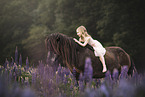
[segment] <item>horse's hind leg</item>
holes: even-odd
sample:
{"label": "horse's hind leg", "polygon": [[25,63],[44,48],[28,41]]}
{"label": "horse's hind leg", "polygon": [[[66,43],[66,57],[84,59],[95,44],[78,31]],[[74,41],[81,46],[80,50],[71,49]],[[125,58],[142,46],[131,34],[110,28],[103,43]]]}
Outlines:
{"label": "horse's hind leg", "polygon": [[121,67],[126,66],[128,67],[128,72],[131,66],[131,60],[129,55],[122,49],[119,54],[119,65],[120,63]]}
{"label": "horse's hind leg", "polygon": [[131,66],[128,71],[128,75],[131,75],[132,77],[133,73],[137,73],[137,71],[135,67],[135,65],[132,59],[131,62]]}

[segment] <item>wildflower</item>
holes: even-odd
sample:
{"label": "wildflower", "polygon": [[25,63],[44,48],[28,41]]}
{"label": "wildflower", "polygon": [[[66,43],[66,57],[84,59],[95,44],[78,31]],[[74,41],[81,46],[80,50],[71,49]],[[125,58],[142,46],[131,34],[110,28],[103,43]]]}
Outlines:
{"label": "wildflower", "polygon": [[108,70],[105,75],[105,81],[107,85],[107,87],[108,85],[111,90],[113,83],[113,81],[112,80],[110,71]]}
{"label": "wildflower", "polygon": [[21,73],[21,68],[19,68],[19,70],[18,75],[21,76],[22,72]]}
{"label": "wildflower", "polygon": [[85,63],[85,68],[84,73],[85,79],[87,82],[92,81],[93,71],[92,65],[91,58],[86,58]]}
{"label": "wildflower", "polygon": [[22,76],[21,78],[21,82],[23,85],[24,82],[24,78]]}
{"label": "wildflower", "polygon": [[128,66],[123,66],[121,72],[120,79],[126,79],[128,76]]}
{"label": "wildflower", "polygon": [[73,76],[76,77],[76,70],[74,66],[73,69]]}
{"label": "wildflower", "polygon": [[70,90],[74,90],[73,89],[74,85],[73,87],[73,82],[71,80]]}
{"label": "wildflower", "polygon": [[14,64],[14,60],[12,56],[11,59],[12,60],[10,66],[13,66]]}
{"label": "wildflower", "polygon": [[15,56],[15,63],[18,64],[18,52],[17,47],[16,45]]}
{"label": "wildflower", "polygon": [[108,89],[104,83],[102,86],[101,84],[100,90],[101,88],[101,92],[106,96],[104,97],[110,97],[110,93],[109,93]]}
{"label": "wildflower", "polygon": [[26,69],[29,69],[29,61],[27,56],[26,61]]}
{"label": "wildflower", "polygon": [[11,82],[12,78],[12,73],[10,69],[9,74],[9,79]]}
{"label": "wildflower", "polygon": [[35,93],[29,88],[24,88],[24,90],[22,92],[21,97],[36,97]]}
{"label": "wildflower", "polygon": [[29,85],[29,78],[27,77],[25,77],[25,79],[24,83],[27,88]]}
{"label": "wildflower", "polygon": [[[125,79],[121,79],[117,90],[114,92],[114,97],[135,97],[133,96],[134,90],[135,89],[133,85],[134,84],[132,84],[126,80]],[[139,97],[138,95],[137,97]]]}
{"label": "wildflower", "polygon": [[119,75],[119,73],[117,69],[116,68],[113,70],[113,74],[112,78],[113,76],[113,81],[116,83],[118,79]]}
{"label": "wildflower", "polygon": [[110,71],[107,71],[105,75],[105,80],[112,81],[111,75]]}
{"label": "wildflower", "polygon": [[58,84],[60,81],[60,76],[58,75],[58,71],[56,71],[56,83]]}
{"label": "wildflower", "polygon": [[80,91],[84,91],[84,80],[83,82],[84,78],[82,72],[79,77],[79,89]]}
{"label": "wildflower", "polygon": [[16,72],[17,67],[16,63],[14,63],[13,70],[13,72]]}
{"label": "wildflower", "polygon": [[32,84],[35,85],[36,81],[36,73],[33,72],[32,75]]}
{"label": "wildflower", "polygon": [[5,62],[3,66],[5,67],[3,68],[7,68],[7,64],[9,64],[8,59],[7,61],[7,57],[5,61]]}
{"label": "wildflower", "polygon": [[84,77],[82,73],[80,73],[79,80],[79,81],[83,81],[84,79]]}
{"label": "wildflower", "polygon": [[13,73],[14,81],[16,81],[17,80],[17,76],[15,72]]}
{"label": "wildflower", "polygon": [[64,75],[63,82],[65,84],[67,84],[68,80],[66,75]]}
{"label": "wildflower", "polygon": [[20,53],[19,61],[19,65],[22,66],[22,57]]}

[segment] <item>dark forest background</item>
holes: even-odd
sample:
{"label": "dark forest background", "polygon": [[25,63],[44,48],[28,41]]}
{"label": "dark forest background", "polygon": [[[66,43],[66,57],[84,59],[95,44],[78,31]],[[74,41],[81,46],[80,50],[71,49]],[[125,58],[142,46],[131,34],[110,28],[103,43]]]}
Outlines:
{"label": "dark forest background", "polygon": [[40,60],[45,60],[47,54],[46,52],[44,40],[47,35],[53,33],[58,32],[63,33],[69,36],[78,38],[76,34],[76,28],[81,25],[84,25],[87,29],[89,34],[95,39],[99,40],[105,47],[110,46],[118,46],[123,48],[126,52],[130,54],[136,65],[137,69],[142,73],[145,69],[145,34],[144,36],[145,30],[145,0],[0,0],[0,64],[4,63],[7,57],[9,61],[11,57],[13,57],[16,46],[18,47],[19,53],[21,53],[23,57],[23,62],[25,62],[26,57],[29,57],[31,63],[36,63]]}

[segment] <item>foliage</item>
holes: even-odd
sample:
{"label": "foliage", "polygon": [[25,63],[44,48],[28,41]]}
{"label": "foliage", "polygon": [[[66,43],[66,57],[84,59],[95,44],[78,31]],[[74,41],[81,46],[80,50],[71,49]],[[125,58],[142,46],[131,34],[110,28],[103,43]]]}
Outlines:
{"label": "foliage", "polygon": [[145,53],[143,52],[145,47],[145,39],[143,34],[145,31],[144,26],[145,16],[144,9],[145,11],[144,0],[133,0],[129,1],[121,0],[98,0],[94,1],[82,0],[73,0],[75,1],[69,0],[33,0],[29,1],[27,0],[21,1],[23,0],[12,0],[14,1],[8,0],[1,0],[0,7],[0,19],[1,17],[0,26],[0,42],[1,46],[0,51],[1,58],[0,63],[4,62],[5,58],[8,58],[13,55],[15,47],[19,45],[19,51],[21,51],[23,56],[27,56],[28,55],[33,63],[36,63],[38,59],[45,59],[44,57],[45,53],[44,40],[47,34],[58,32],[63,33],[69,36],[73,37],[77,37],[75,31],[78,26],[83,25],[87,28],[88,32],[93,38],[98,40],[105,46],[120,46],[131,55],[135,61],[138,67],[136,68],[142,68],[144,63]]}
{"label": "foliage", "polygon": [[26,66],[22,67],[14,62],[13,64],[9,64],[11,63],[7,61],[5,62],[7,63],[5,67],[1,66],[0,67],[0,96],[3,97],[83,97],[134,97],[144,97],[145,83],[144,84],[145,76],[143,75],[142,75],[135,73],[131,76],[127,75],[127,67],[125,66],[122,68],[120,76],[118,73],[119,73],[117,69],[114,69],[112,76],[108,70],[106,74],[105,78],[99,79],[93,79],[92,76],[92,71],[91,62],[90,58],[87,58],[85,64],[85,68],[84,73],[81,73],[78,82],[75,78],[76,71],[74,67],[73,72],[70,72],[68,68],[62,67],[59,63],[59,67],[54,67],[58,64],[53,61],[51,61],[55,63],[55,66],[53,66],[46,64],[42,63],[42,61],[39,61],[39,65],[36,66],[38,67],[29,67],[28,64],[28,59],[26,62]]}

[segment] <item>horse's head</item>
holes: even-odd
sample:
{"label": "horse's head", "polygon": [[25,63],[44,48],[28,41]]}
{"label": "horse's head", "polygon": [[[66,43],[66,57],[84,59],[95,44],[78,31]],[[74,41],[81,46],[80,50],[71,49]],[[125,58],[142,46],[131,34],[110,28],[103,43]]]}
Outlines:
{"label": "horse's head", "polygon": [[45,42],[47,50],[50,51],[59,56],[64,60],[68,62],[70,64],[75,62],[74,58],[75,60],[76,58],[76,52],[78,45],[78,44],[74,42],[73,38],[72,38],[60,33],[52,33],[54,34],[50,34],[46,39]]}
{"label": "horse's head", "polygon": [[51,51],[56,54],[59,55],[61,54],[60,49],[60,47],[61,49],[64,44],[64,40],[63,42],[64,38],[66,38],[66,36],[60,33],[52,33],[54,34],[50,34],[46,39],[45,42],[47,50]]}

